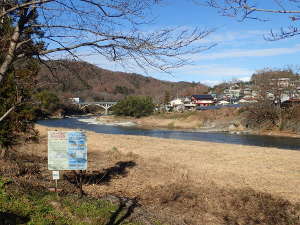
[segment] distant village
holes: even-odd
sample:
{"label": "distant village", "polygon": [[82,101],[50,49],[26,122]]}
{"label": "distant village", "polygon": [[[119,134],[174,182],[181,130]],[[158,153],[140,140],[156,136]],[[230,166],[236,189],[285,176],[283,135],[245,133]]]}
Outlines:
{"label": "distant village", "polygon": [[240,81],[228,83],[221,92],[217,93],[215,92],[214,88],[207,94],[192,95],[192,96],[177,97],[173,99],[167,104],[161,106],[161,110],[171,111],[198,110],[216,109],[224,107],[239,107],[245,104],[256,104],[262,101],[267,100],[271,101],[275,104],[283,105],[290,104],[295,104],[300,103],[300,80],[296,80],[288,78],[275,78],[265,84],[261,81],[258,85],[253,82],[242,82]]}
{"label": "distant village", "polygon": [[[290,77],[278,77],[266,79],[258,76],[248,82],[238,81],[234,81],[226,83],[223,83],[212,88],[205,94],[194,94],[190,96],[177,96],[173,98],[168,97],[167,101],[165,100],[164,104],[158,104],[156,108],[157,111],[165,111],[169,112],[174,111],[180,112],[188,110],[202,110],[217,109],[227,107],[237,108],[247,104],[258,104],[266,100],[280,106],[284,106],[296,104],[300,104],[300,79],[298,75],[293,75]],[[98,105],[106,110],[118,102],[82,102],[80,98],[77,97],[68,99],[73,103],[79,104],[83,107],[90,105]]]}

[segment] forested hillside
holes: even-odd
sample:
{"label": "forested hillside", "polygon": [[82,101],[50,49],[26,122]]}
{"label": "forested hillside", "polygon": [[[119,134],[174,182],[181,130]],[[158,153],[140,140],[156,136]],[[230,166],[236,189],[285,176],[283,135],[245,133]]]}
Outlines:
{"label": "forested hillside", "polygon": [[163,102],[167,97],[184,96],[188,96],[194,94],[199,94],[206,93],[208,89],[207,86],[198,83],[180,82],[170,82],[158,80],[151,77],[147,77],[133,73],[115,72],[103,69],[86,62],[61,60],[59,61],[49,61],[42,65],[38,77],[41,89],[49,89],[55,92],[60,97],[66,98],[75,97],[79,97],[86,101],[119,100],[129,95],[142,95],[154,97],[153,98],[155,102]]}

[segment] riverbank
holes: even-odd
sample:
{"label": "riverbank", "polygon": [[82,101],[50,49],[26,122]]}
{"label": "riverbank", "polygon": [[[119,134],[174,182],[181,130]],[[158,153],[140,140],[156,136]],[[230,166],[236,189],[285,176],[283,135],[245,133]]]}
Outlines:
{"label": "riverbank", "polygon": [[[192,219],[198,222],[191,222],[186,224],[224,224],[219,216],[213,213],[235,213],[240,216],[252,210],[253,216],[260,211],[258,202],[265,198],[270,198],[274,200],[263,200],[264,204],[275,204],[287,200],[294,204],[300,201],[300,163],[300,152],[270,148],[202,142],[188,141],[137,136],[99,134],[92,132],[87,132],[89,157],[89,173],[93,174],[97,171],[109,171],[114,168],[114,174],[105,185],[96,183],[84,185],[84,191],[95,197],[110,194],[140,199],[141,203],[148,206],[151,210],[155,210],[168,215],[172,212],[178,213],[185,218],[193,215]],[[47,131],[55,129],[42,126],[37,126],[44,142],[39,148],[40,154],[47,155],[46,137]],[[203,223],[199,223],[200,218],[204,219]],[[286,209],[282,208],[281,213]],[[271,207],[265,205],[261,207]],[[243,211],[238,212],[238,208]],[[246,222],[241,224],[251,224]],[[66,130],[61,128],[57,130]]]}
{"label": "riverbank", "polygon": [[109,125],[115,125],[136,126],[140,128],[147,129],[159,129],[178,130],[210,132],[227,132],[235,134],[246,134],[263,135],[274,136],[289,137],[300,138],[300,134],[293,132],[286,131],[282,131],[277,129],[270,130],[260,129],[255,130],[247,128],[242,125],[242,119],[238,114],[237,109],[224,109],[218,112],[214,111],[195,111],[180,113],[167,113],[157,114],[146,117],[138,118],[126,117],[112,116],[114,115],[106,116],[101,116],[96,119],[100,124]]}

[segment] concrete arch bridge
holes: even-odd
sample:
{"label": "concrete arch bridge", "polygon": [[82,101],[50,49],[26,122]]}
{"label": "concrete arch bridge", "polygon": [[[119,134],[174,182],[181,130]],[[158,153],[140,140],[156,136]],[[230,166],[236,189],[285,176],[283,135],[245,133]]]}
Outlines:
{"label": "concrete arch bridge", "polygon": [[86,107],[91,105],[98,106],[104,109],[105,111],[105,115],[109,114],[108,113],[108,110],[114,105],[118,103],[116,102],[79,102],[81,103],[76,103],[81,107],[79,108],[84,109]]}

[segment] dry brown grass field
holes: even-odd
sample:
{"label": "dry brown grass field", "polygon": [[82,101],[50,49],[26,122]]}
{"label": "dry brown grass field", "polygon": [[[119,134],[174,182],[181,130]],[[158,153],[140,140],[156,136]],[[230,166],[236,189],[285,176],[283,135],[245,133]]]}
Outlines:
{"label": "dry brown grass field", "polygon": [[[299,220],[300,200],[300,151],[282,150],[274,148],[270,148],[203,142],[166,139],[138,136],[115,135],[99,134],[92,132],[87,132],[88,140],[89,164],[85,179],[84,191],[91,196],[98,197],[109,194],[131,198],[136,198],[151,211],[155,212],[161,218],[166,218],[167,223],[183,224],[297,224]],[[41,143],[25,147],[30,154],[46,157],[47,151],[46,138],[47,131],[54,129],[37,125],[41,138]],[[50,171],[45,170],[45,176],[50,176]],[[71,180],[69,172],[64,174]],[[61,128],[57,130],[66,130]],[[294,217],[290,215],[298,215]]]}
{"label": "dry brown grass field", "polygon": [[[183,225],[230,224],[248,225],[253,224],[294,224],[300,224],[300,151],[280,150],[281,149],[203,142],[166,139],[138,136],[110,135],[87,132],[88,142],[88,169],[85,173],[83,190],[87,194],[96,198],[108,195],[120,196],[137,200],[145,209],[165,224]],[[18,177],[20,184],[31,181],[35,182],[35,186],[53,186],[51,179],[51,171],[47,171],[47,131],[55,129],[42,126],[37,126],[41,136],[40,143],[21,146],[16,151],[24,153],[31,158],[24,163],[32,161],[20,168],[21,163],[10,162],[2,163],[1,173],[14,174]],[[59,180],[59,186],[65,192],[76,192],[73,172],[62,172],[64,179]],[[65,130],[60,127],[55,130]]]}

